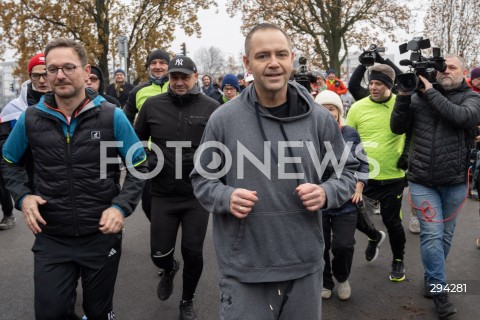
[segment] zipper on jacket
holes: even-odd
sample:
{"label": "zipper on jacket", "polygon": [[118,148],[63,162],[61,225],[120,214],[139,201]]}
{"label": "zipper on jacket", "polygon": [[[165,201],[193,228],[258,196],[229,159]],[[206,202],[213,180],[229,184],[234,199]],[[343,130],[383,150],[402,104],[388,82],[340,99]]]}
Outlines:
{"label": "zipper on jacket", "polygon": [[67,147],[67,167],[68,177],[69,183],[70,195],[72,210],[73,225],[76,237],[77,236],[79,236],[78,226],[77,223],[76,208],[74,199],[73,188],[74,190],[73,183],[73,173],[72,162],[71,158],[72,158],[71,146],[70,141],[71,141],[70,136],[70,126],[68,126],[67,129],[67,141],[66,139]]}

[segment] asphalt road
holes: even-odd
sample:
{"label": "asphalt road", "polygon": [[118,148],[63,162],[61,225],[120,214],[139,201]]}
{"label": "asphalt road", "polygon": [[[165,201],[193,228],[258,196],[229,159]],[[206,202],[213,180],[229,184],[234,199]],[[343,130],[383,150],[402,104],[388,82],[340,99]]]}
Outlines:
{"label": "asphalt road", "polygon": [[[349,320],[354,319],[364,320],[375,319],[420,319],[424,320],[437,319],[434,313],[433,302],[421,296],[423,285],[423,270],[420,259],[419,248],[419,237],[409,232],[407,227],[408,219],[404,220],[407,242],[405,259],[407,279],[399,283],[392,283],[388,278],[391,260],[391,255],[387,240],[383,245],[378,259],[372,263],[365,261],[364,254],[366,239],[364,235],[357,232],[356,238],[357,242],[350,280],[353,295],[349,301],[340,301],[335,294],[329,301],[323,301],[323,319]],[[114,306],[117,319],[141,320],[160,319],[178,319],[178,304],[181,297],[181,271],[176,276],[174,293],[168,301],[162,302],[156,298],[156,289],[159,278],[155,267],[149,258],[149,224],[139,206],[137,210],[127,221],[120,269],[115,291]],[[12,229],[0,232],[0,320],[21,320],[34,319],[33,302],[33,255],[30,250],[34,240],[33,234],[27,230],[21,212],[15,212],[17,223]],[[480,320],[480,250],[475,247],[475,239],[480,236],[480,219],[478,213],[479,202],[468,199],[457,220],[457,227],[447,266],[448,279],[453,282],[466,283],[468,291],[476,294],[450,294],[451,298],[459,312],[449,319],[462,320]],[[205,244],[204,271],[199,284],[195,301],[195,307],[199,320],[218,320],[218,271],[212,241],[210,224]],[[385,230],[378,215],[373,217],[376,225]],[[409,206],[404,199],[405,217],[409,215]],[[77,303],[78,314],[83,314],[81,310],[81,297]]]}

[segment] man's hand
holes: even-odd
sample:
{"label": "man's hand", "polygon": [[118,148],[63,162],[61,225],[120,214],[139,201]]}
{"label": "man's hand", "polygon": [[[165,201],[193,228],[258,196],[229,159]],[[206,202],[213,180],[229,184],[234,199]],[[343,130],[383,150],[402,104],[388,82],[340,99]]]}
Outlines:
{"label": "man's hand", "polygon": [[364,186],[363,182],[359,181],[356,182],[356,187],[355,192],[351,199],[352,203],[355,204],[359,203],[363,201],[363,192]]}
{"label": "man's hand", "polygon": [[246,218],[249,213],[251,212],[253,207],[258,200],[257,193],[256,191],[246,190],[248,189],[236,188],[232,193],[230,197],[230,212],[236,217],[240,219]]}
{"label": "man's hand", "polygon": [[316,211],[320,209],[325,206],[326,202],[326,194],[323,188],[315,184],[305,183],[297,186],[296,191],[303,203],[307,210],[312,211]]}
{"label": "man's hand", "polygon": [[116,233],[120,232],[124,225],[125,218],[121,212],[116,208],[110,207],[103,211],[101,218],[99,223],[101,227],[98,229],[105,234]]}
{"label": "man's hand", "polygon": [[33,195],[28,195],[24,197],[22,203],[21,210],[24,215],[25,220],[28,227],[34,234],[36,234],[42,231],[38,224],[38,222],[46,226],[46,222],[40,214],[38,208],[39,205],[43,205],[48,202],[39,196]]}
{"label": "man's hand", "polygon": [[433,86],[426,78],[421,75],[418,75],[419,79],[423,82],[424,86],[425,87],[418,90],[422,92],[423,93],[424,93],[428,90],[433,88]]}

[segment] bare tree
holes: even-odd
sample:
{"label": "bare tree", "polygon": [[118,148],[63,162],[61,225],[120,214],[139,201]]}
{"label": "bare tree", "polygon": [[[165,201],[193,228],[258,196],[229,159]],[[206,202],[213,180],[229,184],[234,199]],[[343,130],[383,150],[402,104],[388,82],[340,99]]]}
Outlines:
{"label": "bare tree", "polygon": [[[313,65],[323,68],[333,67],[336,72],[340,72],[340,67],[348,55],[348,46],[366,47],[370,43],[383,44],[382,38],[386,33],[390,39],[395,40],[395,30],[400,29],[408,30],[408,19],[411,11],[401,1],[379,0],[279,0],[275,1],[265,0],[233,0],[229,2],[227,11],[232,15],[238,12],[242,14],[243,21],[242,30],[246,31],[258,23],[266,21],[278,24],[292,37],[294,47],[311,60]],[[380,31],[385,31],[381,36]]]}
{"label": "bare tree", "polygon": [[195,56],[195,61],[197,65],[199,72],[203,74],[214,75],[219,74],[223,74],[226,64],[225,60],[224,55],[220,49],[212,46],[208,48],[202,47],[196,51]]}
{"label": "bare tree", "polygon": [[425,34],[431,41],[434,46],[441,47],[443,53],[456,54],[464,58],[468,67],[472,67],[478,65],[480,58],[479,50],[480,46],[480,38],[477,28],[475,28],[475,23],[480,15],[480,6],[477,0],[432,0],[430,6],[424,19],[425,30]]}

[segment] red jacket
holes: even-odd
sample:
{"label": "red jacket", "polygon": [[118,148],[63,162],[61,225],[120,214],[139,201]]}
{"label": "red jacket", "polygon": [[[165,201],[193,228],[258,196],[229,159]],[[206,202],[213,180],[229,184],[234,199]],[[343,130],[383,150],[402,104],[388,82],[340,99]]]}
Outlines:
{"label": "red jacket", "polygon": [[326,79],[326,83],[327,89],[335,92],[339,95],[346,94],[348,91],[347,87],[345,85],[342,80],[336,78],[333,80]]}

